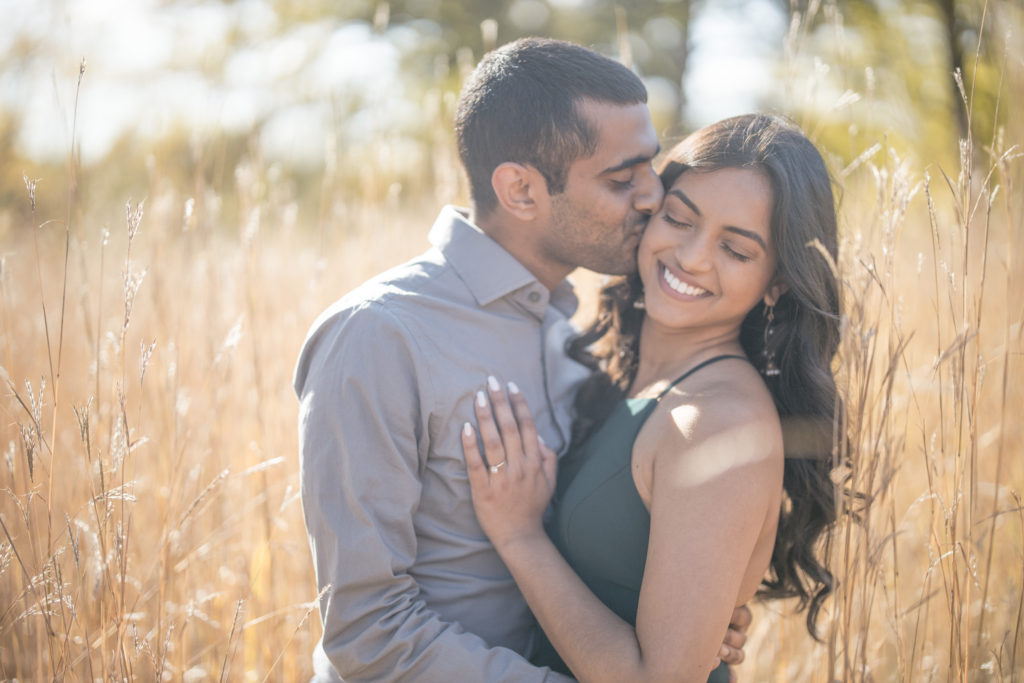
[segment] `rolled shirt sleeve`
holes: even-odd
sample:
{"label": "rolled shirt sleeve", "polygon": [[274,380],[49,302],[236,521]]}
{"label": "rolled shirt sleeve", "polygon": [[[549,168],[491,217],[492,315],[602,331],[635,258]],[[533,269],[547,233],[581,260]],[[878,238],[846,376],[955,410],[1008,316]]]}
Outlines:
{"label": "rolled shirt sleeve", "polygon": [[326,589],[319,603],[323,629],[322,648],[334,669],[346,681],[543,681],[570,680],[530,664],[511,649],[490,646],[482,638],[443,618],[429,607],[411,571],[417,559],[416,515],[421,502],[423,471],[430,448],[429,419],[435,398],[432,380],[415,338],[381,301],[363,301],[351,308],[329,311],[307,339],[296,373],[295,388],[300,400],[299,439],[303,509],[320,591]]}

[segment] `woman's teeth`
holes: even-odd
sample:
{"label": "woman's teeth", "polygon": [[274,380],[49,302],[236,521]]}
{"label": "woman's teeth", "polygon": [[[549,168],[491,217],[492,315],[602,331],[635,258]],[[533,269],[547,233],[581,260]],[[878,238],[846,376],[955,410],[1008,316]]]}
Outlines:
{"label": "woman's teeth", "polygon": [[663,270],[663,276],[666,281],[673,290],[685,295],[694,296],[700,296],[706,294],[708,291],[698,287],[691,286],[677,278],[665,267]]}

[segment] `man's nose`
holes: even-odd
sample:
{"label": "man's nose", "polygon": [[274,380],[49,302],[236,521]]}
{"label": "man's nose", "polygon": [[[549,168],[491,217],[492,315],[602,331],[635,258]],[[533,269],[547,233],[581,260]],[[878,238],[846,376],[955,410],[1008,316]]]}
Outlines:
{"label": "man's nose", "polygon": [[652,215],[660,209],[664,194],[664,190],[660,177],[654,172],[653,167],[648,167],[644,176],[638,184],[638,188],[634,200],[634,208],[638,211],[647,215]]}

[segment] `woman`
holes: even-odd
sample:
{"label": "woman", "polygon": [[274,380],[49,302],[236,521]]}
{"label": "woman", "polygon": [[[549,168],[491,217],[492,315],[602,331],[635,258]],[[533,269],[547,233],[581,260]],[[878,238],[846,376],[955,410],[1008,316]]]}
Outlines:
{"label": "woman", "polygon": [[[554,514],[546,534],[541,520],[553,490],[555,456],[539,441],[524,399],[510,382],[508,399],[495,380],[478,397],[476,410],[487,466],[478,449],[476,431],[467,423],[463,438],[474,502],[480,522],[509,569],[560,658],[580,681],[707,680],[733,609],[754,597],[798,597],[812,635],[818,611],[833,579],[816,552],[820,536],[835,517],[830,473],[831,427],[838,400],[830,367],[839,339],[838,290],[831,264],[836,256],[836,220],[829,176],[819,153],[799,130],[775,116],[753,115],[724,120],[690,136],[671,151],[660,172],[666,191],[664,205],[649,223],[638,250],[638,273],[604,288],[598,321],[575,341],[570,353],[600,369],[579,391],[574,447],[559,466]],[[787,433],[785,458],[781,418],[803,432]]]}

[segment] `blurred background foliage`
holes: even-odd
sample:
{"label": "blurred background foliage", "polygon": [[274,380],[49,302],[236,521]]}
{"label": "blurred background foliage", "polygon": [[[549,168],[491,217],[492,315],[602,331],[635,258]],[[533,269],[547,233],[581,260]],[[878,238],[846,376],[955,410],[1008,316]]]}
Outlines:
{"label": "blurred background foliage", "polygon": [[842,188],[840,269],[846,293],[840,384],[847,388],[852,467],[835,474],[874,498],[859,522],[843,524],[833,550],[838,579],[827,646],[815,646],[787,607],[758,607],[742,681],[1019,680],[1024,650],[1022,575],[1024,432],[1016,413],[1022,401],[1024,195],[1019,191],[1024,123],[1015,110],[1024,99],[1024,8],[1020,0],[699,0],[488,0],[342,0],[0,0],[0,380],[8,394],[0,427],[0,528],[0,677],[24,680],[213,680],[304,680],[319,630],[310,557],[301,530],[291,373],[305,327],[337,295],[420,250],[438,204],[466,200],[450,130],[461,80],[486,49],[525,34],[571,39],[627,61],[644,77],[663,144],[721,116],[759,109],[791,115],[817,141]]}
{"label": "blurred background foliage", "polygon": [[[285,194],[304,229],[339,230],[347,213],[362,202],[440,203],[464,200],[451,137],[452,110],[462,78],[484,51],[523,35],[549,35],[588,45],[630,63],[648,82],[655,124],[668,143],[714,118],[751,109],[775,110],[794,117],[828,150],[848,163],[876,143],[918,160],[950,168],[960,160],[953,142],[971,127],[975,140],[987,143],[1013,107],[996,107],[999,97],[1019,102],[1024,84],[1002,80],[1006,60],[1020,60],[1024,9],[1016,0],[793,0],[641,0],[621,4],[607,0],[345,0],[249,0],[215,3],[162,0],[134,3],[0,0],[9,22],[0,51],[0,237],[32,223],[23,176],[40,180],[38,216],[60,216],[69,204],[83,211],[156,195],[154,183],[171,184],[182,204],[192,199],[184,228],[238,224],[237,170],[245,159],[271,176],[263,188]],[[722,28],[741,25],[747,61],[725,62],[737,44],[724,42]],[[968,112],[953,75],[958,71],[973,109]],[[714,102],[734,84],[738,101]],[[719,90],[698,87],[711,79]]]}

